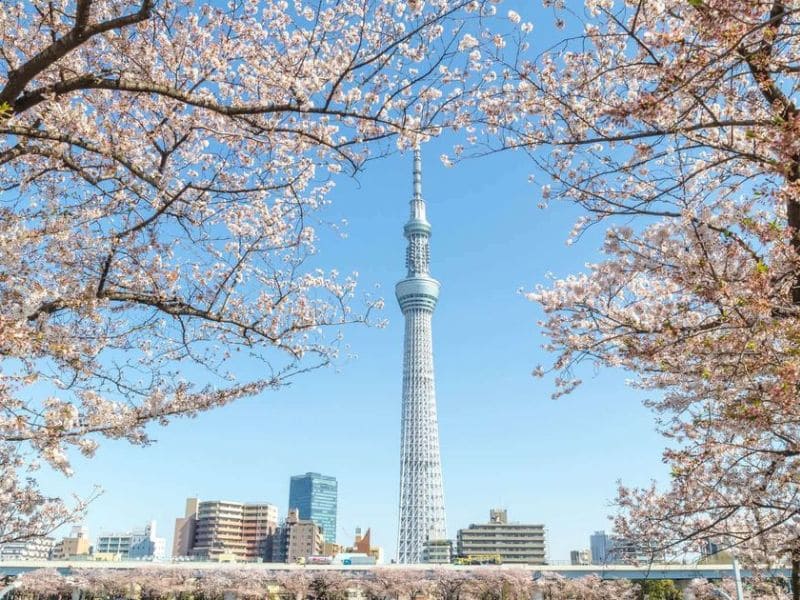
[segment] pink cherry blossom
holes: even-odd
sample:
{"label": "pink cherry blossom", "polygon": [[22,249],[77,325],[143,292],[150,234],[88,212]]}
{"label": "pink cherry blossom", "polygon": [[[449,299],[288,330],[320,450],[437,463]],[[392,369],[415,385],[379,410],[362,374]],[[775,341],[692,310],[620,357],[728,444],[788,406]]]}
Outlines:
{"label": "pink cherry blossom", "polygon": [[470,60],[453,48],[472,30],[470,50],[481,46],[488,23],[469,20],[474,3],[346,0],[329,4],[261,0],[224,2],[132,0],[32,0],[3,4],[0,15],[0,374],[0,473],[4,485],[0,513],[5,516],[0,541],[45,533],[82,509],[81,503],[70,509],[40,493],[28,478],[38,459],[69,475],[69,451],[91,456],[102,437],[148,444],[148,427],[272,390],[337,358],[341,326],[368,322],[381,299],[356,296],[355,277],[312,268],[323,210],[335,176],[356,171],[370,158],[423,142],[447,129],[463,129],[483,122],[478,101],[483,81],[469,78]]}
{"label": "pink cherry blossom", "polygon": [[796,584],[800,584],[800,486],[796,475],[800,466],[800,318],[800,115],[797,102],[798,64],[797,3],[778,0],[647,0],[632,2],[589,0],[582,16],[552,2],[555,18],[566,26],[565,40],[538,56],[513,64],[515,83],[502,102],[522,105],[525,119],[496,106],[498,130],[520,141],[547,174],[550,199],[576,203],[585,212],[569,239],[578,239],[589,227],[607,227],[602,255],[581,273],[563,277],[528,294],[547,313],[542,324],[555,359],[557,395],[573,390],[581,381],[582,363],[623,369],[635,375],[634,384],[647,391],[660,428],[670,443],[663,457],[673,474],[670,481],[644,489],[619,488],[617,529],[623,534],[682,555],[712,541],[752,564],[791,564]]}

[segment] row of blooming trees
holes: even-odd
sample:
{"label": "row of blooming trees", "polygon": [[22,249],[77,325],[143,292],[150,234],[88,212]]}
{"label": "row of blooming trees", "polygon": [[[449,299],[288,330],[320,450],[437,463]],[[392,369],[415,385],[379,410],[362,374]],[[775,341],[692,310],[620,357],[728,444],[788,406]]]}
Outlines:
{"label": "row of blooming trees", "polygon": [[800,196],[800,115],[797,102],[800,66],[800,2],[778,0],[587,0],[582,14],[572,3],[550,2],[562,23],[577,33],[535,59],[518,65],[515,92],[527,115],[502,124],[516,144],[525,146],[550,178],[542,192],[585,209],[573,235],[602,223],[606,228],[603,260],[587,266],[587,272],[560,279],[529,294],[549,314],[542,324],[556,358],[560,394],[580,384],[576,368],[581,361],[625,369],[638,375],[637,385],[650,392],[650,403],[671,446],[663,456],[673,475],[668,485],[641,490],[620,488],[618,532],[678,553],[698,550],[709,540],[755,562],[790,562],[795,599],[800,598]]}
{"label": "row of blooming trees", "polygon": [[[651,600],[670,600],[670,597],[653,594],[653,589],[624,580],[605,581],[593,576],[572,580],[557,576],[546,576],[534,580],[529,572],[495,569],[490,567],[471,572],[435,571],[429,572],[387,568],[361,572],[320,571],[313,573],[303,571],[273,572],[252,569],[201,571],[183,568],[154,568],[126,571],[80,569],[65,577],[52,570],[33,571],[20,577],[21,587],[14,591],[14,600],[49,600],[53,598],[69,598],[78,590],[84,598],[128,598],[140,600],[153,600],[170,598],[182,600],[222,600],[226,595],[242,599],[253,598],[273,600],[344,600],[356,593],[367,600],[410,600],[417,598],[438,600],[640,600],[649,589]],[[688,593],[696,600],[710,600],[717,598],[720,585],[697,580],[688,585]],[[778,600],[785,597],[778,586],[761,583],[748,590],[748,600],[767,598]]]}
{"label": "row of blooming trees", "polygon": [[[481,102],[500,93],[494,78],[481,76],[480,49],[488,46],[484,60],[531,29],[515,22],[501,35],[486,30],[496,7],[479,0],[335,0],[232,0],[226,3],[185,0],[25,0],[0,6],[0,543],[47,533],[82,509],[43,495],[32,476],[40,461],[70,474],[69,450],[91,456],[102,437],[148,444],[148,427],[282,386],[292,377],[335,359],[342,325],[367,322],[380,299],[355,299],[355,278],[319,269],[308,260],[316,252],[318,214],[338,173],[356,172],[370,158],[423,141],[447,128],[475,130],[483,120]],[[232,374],[227,361],[234,354],[245,368]]]}

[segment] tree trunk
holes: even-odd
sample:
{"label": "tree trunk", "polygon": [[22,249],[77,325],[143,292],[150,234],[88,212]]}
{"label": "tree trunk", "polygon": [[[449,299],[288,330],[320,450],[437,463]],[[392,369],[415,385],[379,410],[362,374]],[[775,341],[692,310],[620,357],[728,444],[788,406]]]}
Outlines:
{"label": "tree trunk", "polygon": [[791,563],[791,584],[792,600],[800,600],[800,550],[796,550],[792,552]]}
{"label": "tree trunk", "polygon": [[[787,218],[788,224],[792,229],[792,245],[795,251],[800,255],[800,202],[793,200],[789,200],[786,207],[787,211]],[[800,305],[800,276],[795,278],[791,294],[792,298],[792,302],[795,306]]]}

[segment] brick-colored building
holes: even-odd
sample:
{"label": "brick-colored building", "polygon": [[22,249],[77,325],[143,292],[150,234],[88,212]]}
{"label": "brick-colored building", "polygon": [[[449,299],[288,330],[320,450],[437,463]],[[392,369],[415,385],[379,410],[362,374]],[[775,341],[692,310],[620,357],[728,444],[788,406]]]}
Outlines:
{"label": "brick-colored building", "polygon": [[313,556],[317,556],[323,553],[325,540],[321,529],[313,520],[303,520],[299,518],[299,511],[295,509],[290,509],[288,516],[279,531],[275,535],[272,554],[272,561],[277,562],[283,562],[292,563]]}

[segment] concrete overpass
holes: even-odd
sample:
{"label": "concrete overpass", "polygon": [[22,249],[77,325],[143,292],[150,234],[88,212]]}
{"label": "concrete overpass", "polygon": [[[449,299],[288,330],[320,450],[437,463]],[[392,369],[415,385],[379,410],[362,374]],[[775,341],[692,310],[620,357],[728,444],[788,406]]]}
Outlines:
{"label": "concrete overpass", "polygon": [[[592,574],[606,580],[620,579],[639,580],[671,579],[678,581],[685,581],[697,578],[710,579],[733,578],[733,565],[679,564],[655,564],[635,566],[625,565],[610,565],[600,566],[590,565],[572,566],[550,565],[503,565],[469,566],[423,564],[417,565],[307,565],[276,563],[231,563],[184,561],[0,561],[0,577],[11,577],[37,569],[56,569],[63,574],[68,574],[76,569],[124,570],[139,569],[157,569],[170,568],[192,570],[250,570],[274,572],[289,571],[338,571],[351,573],[376,569],[406,569],[419,571],[421,576],[431,575],[437,570],[460,572],[479,572],[489,570],[528,570],[533,578],[538,578],[547,573],[557,574],[567,578],[580,578]],[[789,579],[790,568],[776,568],[767,571],[773,576]],[[741,576],[746,579],[752,574],[746,569],[741,569]]]}

